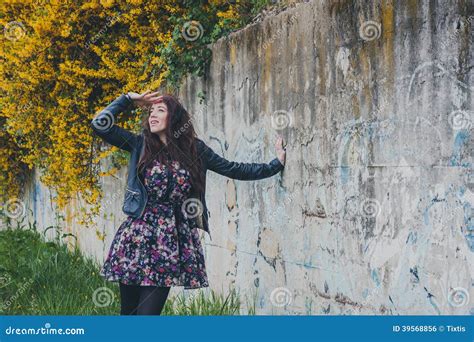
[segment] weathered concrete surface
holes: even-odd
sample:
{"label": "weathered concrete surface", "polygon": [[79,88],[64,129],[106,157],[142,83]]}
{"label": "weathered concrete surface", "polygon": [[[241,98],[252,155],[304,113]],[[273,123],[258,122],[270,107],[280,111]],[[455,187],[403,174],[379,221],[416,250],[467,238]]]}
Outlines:
{"label": "weathered concrete surface", "polygon": [[[22,222],[35,222],[39,230],[46,230],[45,237],[50,240],[58,238],[73,248],[76,244],[86,256],[96,259],[99,264],[104,261],[115,233],[120,224],[127,218],[121,209],[123,203],[124,191],[126,185],[127,167],[122,167],[114,177],[101,177],[101,186],[104,190],[104,196],[98,217],[89,227],[79,224],[79,220],[82,216],[81,209],[87,208],[87,204],[80,198],[73,197],[64,211],[58,210],[54,200],[56,193],[43,185],[40,179],[40,173],[36,170],[27,181],[25,188],[26,197],[22,198],[27,214]],[[111,159],[106,159],[99,165],[102,172],[108,170],[112,167]],[[75,235],[62,238],[62,234],[69,234]]]}
{"label": "weathered concrete surface", "polygon": [[[281,132],[288,142],[286,167],[283,176],[256,182],[232,181],[211,172],[208,194],[214,240],[207,245],[207,266],[214,287],[231,284],[248,293],[257,292],[257,313],[318,314],[466,314],[474,307],[471,301],[449,303],[448,297],[456,294],[473,297],[473,177],[472,162],[473,76],[473,2],[343,1],[331,2],[313,1],[298,6],[223,39],[213,46],[213,60],[208,78],[188,79],[181,95],[189,110],[195,114],[201,136],[219,153],[232,160],[253,162],[268,161],[274,156],[273,140]],[[285,308],[271,303],[271,292],[278,287],[285,287],[292,296],[285,298],[286,289],[276,290],[280,300],[290,302]],[[375,21],[375,31],[364,33],[359,30],[367,21]],[[271,119],[279,116],[290,125],[281,131]],[[195,95],[204,90],[209,101],[201,105]]]}
{"label": "weathered concrete surface", "polygon": [[[213,62],[205,79],[187,79],[181,95],[189,111],[194,113],[199,135],[218,153],[231,160],[250,162],[267,162],[274,157],[273,143],[280,132],[288,141],[287,165],[282,175],[255,182],[233,181],[209,171],[207,196],[213,240],[205,238],[206,262],[212,288],[225,291],[229,285],[236,287],[251,301],[255,298],[257,314],[464,314],[473,313],[473,215],[474,191],[472,130],[473,104],[473,3],[465,1],[425,2],[312,1],[297,6],[221,40],[213,46]],[[82,204],[73,202],[66,217],[66,229],[77,235],[80,247],[102,263],[119,223],[126,217],[120,211],[126,172],[125,168],[118,179],[102,179],[109,198],[104,201],[104,216],[97,223],[97,229],[85,229],[70,219]],[[50,208],[49,193],[35,181],[27,199],[41,228],[54,222],[54,208]],[[359,29],[368,21],[375,21],[375,38]],[[208,101],[201,104],[196,95],[205,90]]]}

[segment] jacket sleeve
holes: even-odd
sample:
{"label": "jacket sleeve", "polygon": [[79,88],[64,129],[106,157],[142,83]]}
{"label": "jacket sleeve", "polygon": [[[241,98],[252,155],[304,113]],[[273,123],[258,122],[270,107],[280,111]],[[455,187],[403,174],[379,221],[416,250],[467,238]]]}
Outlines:
{"label": "jacket sleeve", "polygon": [[205,161],[208,169],[213,171],[219,174],[233,179],[242,180],[257,180],[270,177],[281,171],[285,167],[281,163],[278,158],[275,158],[268,163],[248,163],[229,161],[216,153],[200,139],[198,145],[201,149],[201,154]]}
{"label": "jacket sleeve", "polygon": [[136,143],[137,135],[127,130],[122,128],[115,124],[118,115],[126,110],[133,108],[133,101],[129,99],[129,97],[124,94],[122,94],[94,117],[91,121],[91,126],[94,132],[106,142],[121,149],[131,152]]}

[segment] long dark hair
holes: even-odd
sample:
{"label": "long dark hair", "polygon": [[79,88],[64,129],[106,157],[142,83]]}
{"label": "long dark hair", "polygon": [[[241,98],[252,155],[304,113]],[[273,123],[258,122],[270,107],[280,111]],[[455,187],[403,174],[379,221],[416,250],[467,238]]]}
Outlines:
{"label": "long dark hair", "polygon": [[182,105],[177,98],[170,94],[164,93],[158,102],[162,102],[166,105],[168,112],[166,131],[167,146],[162,142],[157,134],[151,132],[148,119],[152,111],[152,106],[146,107],[142,121],[142,125],[144,137],[144,152],[141,156],[138,162],[138,167],[139,175],[143,176],[145,169],[154,159],[158,159],[159,162],[169,166],[170,160],[176,160],[180,163],[180,167],[184,168],[190,173],[192,186],[191,193],[194,194],[200,193],[203,189],[204,183],[201,160],[198,155],[196,144],[196,140],[197,136],[192,123],[191,116]]}

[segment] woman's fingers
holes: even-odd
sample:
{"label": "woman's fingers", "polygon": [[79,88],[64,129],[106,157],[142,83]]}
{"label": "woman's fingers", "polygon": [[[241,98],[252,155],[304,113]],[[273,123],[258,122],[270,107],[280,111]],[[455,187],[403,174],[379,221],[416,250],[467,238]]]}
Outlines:
{"label": "woman's fingers", "polygon": [[155,103],[159,101],[161,97],[159,96],[160,97],[156,97],[148,99],[146,100],[151,103]]}
{"label": "woman's fingers", "polygon": [[159,96],[159,92],[152,92],[154,93],[149,93],[144,97],[147,98],[152,98],[158,96]]}
{"label": "woman's fingers", "polygon": [[279,148],[283,148],[283,141],[281,136],[278,136],[276,143],[276,147]]}
{"label": "woman's fingers", "polygon": [[147,91],[143,93],[138,95],[138,98],[143,100],[144,99],[145,99],[147,95],[150,91],[148,89]]}
{"label": "woman's fingers", "polygon": [[149,96],[148,99],[152,100],[157,99],[163,97],[159,95],[155,95],[157,96]]}
{"label": "woman's fingers", "polygon": [[277,151],[282,152],[284,154],[286,151],[286,144],[284,144],[283,138],[280,136],[279,136],[275,144]]}
{"label": "woman's fingers", "polygon": [[145,103],[154,103],[158,100],[160,96],[158,91],[154,92],[153,92],[150,90],[146,90],[145,92],[137,96],[138,98],[136,99]]}

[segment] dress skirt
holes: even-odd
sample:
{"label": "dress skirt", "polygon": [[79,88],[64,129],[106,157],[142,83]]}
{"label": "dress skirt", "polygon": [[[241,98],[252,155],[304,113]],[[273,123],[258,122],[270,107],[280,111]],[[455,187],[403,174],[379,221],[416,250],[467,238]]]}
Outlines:
{"label": "dress skirt", "polygon": [[120,226],[115,235],[100,273],[106,280],[119,282],[132,285],[155,286],[165,287],[176,286],[182,286],[186,289],[193,289],[209,286],[206,272],[204,255],[198,228],[193,219],[188,219],[183,211],[183,203],[188,197],[191,188],[189,171],[179,167],[179,162],[175,161],[168,167],[156,160],[151,166],[147,167],[144,176],[144,184],[148,194],[148,200],[143,214],[138,218],[128,217]]}

